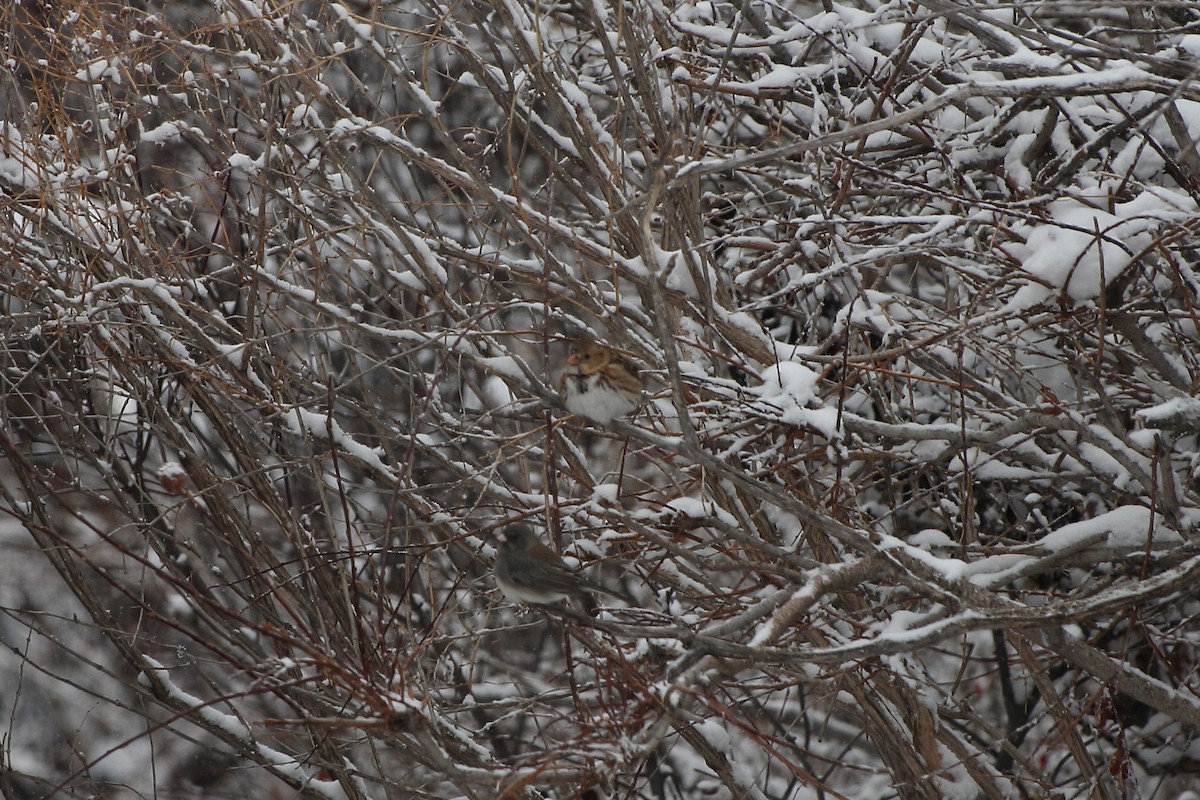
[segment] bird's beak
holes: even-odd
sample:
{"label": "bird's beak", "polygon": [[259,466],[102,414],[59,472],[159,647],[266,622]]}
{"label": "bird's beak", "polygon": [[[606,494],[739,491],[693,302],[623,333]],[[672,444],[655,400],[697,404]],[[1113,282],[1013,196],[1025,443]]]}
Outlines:
{"label": "bird's beak", "polygon": [[571,353],[567,359],[567,364],[570,366],[577,366],[580,362],[580,356],[576,353]]}

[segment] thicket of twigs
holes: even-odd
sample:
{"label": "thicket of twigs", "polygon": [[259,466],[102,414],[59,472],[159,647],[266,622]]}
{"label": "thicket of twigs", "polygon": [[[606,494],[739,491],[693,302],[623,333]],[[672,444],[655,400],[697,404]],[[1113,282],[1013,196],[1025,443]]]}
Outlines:
{"label": "thicket of twigs", "polygon": [[[8,3],[0,14],[0,298],[3,302],[0,620],[0,790],[11,798],[249,796],[495,798],[1176,797],[1193,782],[1200,712],[1196,673],[1200,424],[1196,251],[1200,186],[1200,13],[1188,3],[828,3],[244,2]],[[521,612],[494,592],[491,532],[524,517],[588,572],[638,600],[592,618],[566,607]],[[644,364],[649,400],[634,418],[599,427],[565,415],[554,385],[570,339],[603,339]]]}

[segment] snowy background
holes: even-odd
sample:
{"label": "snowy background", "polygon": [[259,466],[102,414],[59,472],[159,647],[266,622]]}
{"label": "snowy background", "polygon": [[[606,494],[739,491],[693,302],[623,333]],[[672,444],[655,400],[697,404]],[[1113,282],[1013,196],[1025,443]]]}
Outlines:
{"label": "snowy background", "polygon": [[[628,798],[1196,798],[1199,784],[1200,500],[1200,10],[1187,3],[724,2],[338,1],[10,2],[0,13],[0,395],[0,793],[7,797]],[[494,532],[521,518],[588,576],[632,595],[592,619],[569,607],[519,610],[494,590]],[[601,426],[566,414],[556,387],[571,340],[603,340],[642,365],[647,399],[636,415]]]}

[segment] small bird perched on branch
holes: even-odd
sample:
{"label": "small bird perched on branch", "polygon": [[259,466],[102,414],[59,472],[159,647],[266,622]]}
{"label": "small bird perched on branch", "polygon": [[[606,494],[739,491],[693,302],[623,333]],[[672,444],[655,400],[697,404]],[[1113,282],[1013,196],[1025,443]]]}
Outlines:
{"label": "small bird perched on branch", "polygon": [[641,402],[643,388],[637,365],[613,348],[596,342],[589,342],[574,347],[567,360],[568,365],[560,379],[559,386],[567,411],[601,424],[606,424],[635,410]]}
{"label": "small bird perched on branch", "polygon": [[525,525],[515,524],[495,535],[500,544],[494,570],[496,583],[507,598],[517,603],[543,605],[554,603],[567,598],[579,598],[590,614],[594,614],[595,602],[590,593],[596,592],[627,600],[625,595],[608,589],[581,576],[569,568],[560,556],[540,541],[532,529]]}

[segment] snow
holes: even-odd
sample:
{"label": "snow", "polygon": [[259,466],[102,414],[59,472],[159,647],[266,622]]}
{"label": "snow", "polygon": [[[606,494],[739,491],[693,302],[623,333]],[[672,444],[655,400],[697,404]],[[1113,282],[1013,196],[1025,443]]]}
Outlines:
{"label": "snow", "polygon": [[958,581],[967,577],[970,571],[970,566],[965,562],[957,558],[936,556],[920,546],[914,546],[897,538],[890,536],[882,536],[880,545],[885,549],[896,549],[900,550],[941,574],[944,579],[950,581]]}
{"label": "snow", "polygon": [[314,412],[299,406],[289,409],[285,409],[282,416],[292,430],[299,434],[336,445],[345,453],[358,459],[364,464],[372,468],[387,479],[394,479],[392,469],[383,460],[384,451],[380,448],[372,448],[364,446],[344,431],[339,423],[326,414]]}
{"label": "snow", "polygon": [[757,396],[760,404],[767,407],[766,413],[776,416],[785,424],[813,427],[827,438],[832,439],[838,437],[838,415],[836,409],[822,406],[817,390],[819,375],[801,363],[782,361],[762,371],[762,385],[749,389],[750,393]]}
{"label": "snow", "polygon": [[1161,427],[1183,425],[1193,428],[1200,428],[1200,399],[1188,396],[1182,396],[1173,398],[1139,410],[1136,415],[1144,425],[1151,427]]}
{"label": "snow", "polygon": [[519,381],[523,380],[525,374],[514,357],[510,356],[497,356],[493,357],[482,357],[478,359],[478,363],[494,374]]}
{"label": "snow", "polygon": [[346,796],[337,781],[319,780],[307,775],[296,758],[269,747],[257,741],[252,732],[240,718],[220,712],[210,704],[182,690],[171,680],[171,671],[153,658],[142,655],[153,677],[145,673],[138,676],[139,683],[151,683],[177,703],[185,706],[208,724],[220,729],[233,739],[241,741],[247,748],[255,751],[261,760],[300,782],[306,788],[332,800],[340,800]]}
{"label": "snow", "polygon": [[485,378],[483,385],[484,399],[491,408],[504,408],[513,404],[516,399],[502,378],[492,375]]}
{"label": "snow", "polygon": [[[1009,663],[1018,697],[1034,699],[1030,671],[1055,668],[1063,685],[1149,688],[1159,727],[1126,725],[1135,787],[1160,797],[1179,793],[1160,735],[1184,752],[1199,715],[1166,661],[1157,681],[1128,666],[1149,652],[1190,657],[1200,419],[1195,219],[1184,134],[1200,125],[1191,64],[1200,51],[1196,32],[1144,20],[1155,53],[1136,50],[1138,20],[1105,28],[1106,40],[1071,40],[1078,19],[1052,3],[1017,19],[1010,8],[984,8],[956,21],[917,3],[733,4],[717,0],[638,4],[430,6],[420,15],[336,1],[314,17],[289,4],[220,0],[205,27],[154,1],[104,18],[76,12],[2,57],[11,75],[66,75],[71,91],[30,93],[0,126],[0,234],[6,240],[3,505],[0,509],[0,679],[20,689],[0,704],[10,721],[12,761],[40,777],[114,749],[88,773],[144,796],[173,792],[198,723],[234,752],[320,795],[340,794],[322,770],[344,769],[362,796],[556,792],[585,768],[603,772],[614,795],[636,795],[650,753],[678,796],[808,797],[787,759],[799,754],[819,764],[826,794],[871,798],[895,790],[869,719],[838,704],[880,701],[894,744],[924,744],[908,710],[971,702],[972,730],[945,728],[918,791],[955,797],[1008,791],[973,785],[961,763],[989,764],[1006,729],[991,633],[1016,624],[1038,653]],[[588,621],[494,605],[485,528],[517,517],[553,524],[576,557],[607,556],[641,604]],[[589,328],[640,353],[652,403],[606,429],[554,424],[540,410],[560,367],[544,360],[545,343]],[[1014,755],[1046,770],[1045,791],[1066,796],[1094,790],[1078,776],[1110,754],[1099,703],[1072,708],[1072,721],[1097,734],[1069,753],[1058,718],[1037,706]],[[387,736],[339,728],[336,749],[289,748],[319,728],[274,733],[263,719],[324,705],[363,727],[402,717]],[[1110,682],[1054,642],[1064,629],[1125,670]],[[271,775],[248,762],[212,794],[270,794]],[[61,576],[78,567],[114,618],[92,620]],[[150,662],[140,686],[119,682],[146,648],[179,655],[177,668]],[[729,763],[718,776],[677,732],[688,724]],[[185,716],[147,727],[149,684]],[[1112,638],[1091,635],[1135,617]]]}
{"label": "snow", "polygon": [[372,27],[369,23],[359,22],[351,12],[343,5],[337,2],[333,2],[328,5],[330,9],[346,27],[350,29],[359,39],[370,41],[373,37],[373,31]]}
{"label": "snow", "polygon": [[242,171],[250,176],[257,175],[264,167],[266,163],[265,159],[265,155],[254,158],[242,153],[234,153],[228,159],[228,163],[231,168]]}
{"label": "snow", "polygon": [[603,503],[610,503],[617,502],[619,495],[620,488],[618,484],[612,483],[599,483],[592,489],[592,498]]}
{"label": "snow", "polygon": [[75,73],[75,79],[82,82],[95,83],[105,79],[120,83],[119,61],[101,58],[90,63]]}
{"label": "snow", "polygon": [[13,158],[0,158],[0,179],[20,187],[27,187],[36,185],[36,176],[28,173],[26,165],[20,160]]}
{"label": "snow", "polygon": [[1021,268],[1035,279],[1021,288],[1007,306],[1008,311],[1017,311],[1054,298],[1062,294],[1076,301],[1090,300],[1099,296],[1152,241],[1153,219],[1143,215],[1141,202],[1117,204],[1114,214],[1096,207],[1079,198],[1066,198],[1051,203],[1046,209],[1051,222],[1032,226],[1022,250]]}
{"label": "snow", "polygon": [[1182,543],[1182,537],[1176,532],[1167,528],[1159,517],[1146,507],[1133,505],[1126,505],[1117,507],[1093,518],[1065,525],[1040,538],[1039,543],[1046,551],[1055,552],[1080,546],[1111,547],[1137,547],[1151,543],[1159,547]]}
{"label": "snow", "polygon": [[816,599],[814,585],[810,583],[796,589],[786,603],[780,605],[780,611],[771,615],[759,626],[747,643],[752,647],[757,647],[774,644],[792,622],[792,615],[789,607],[792,602],[809,602]]}
{"label": "snow", "polygon": [[871,328],[884,335],[885,339],[890,340],[904,337],[904,328],[902,323],[912,319],[911,315],[889,295],[881,292],[868,290],[863,292],[846,306],[838,316],[839,324]]}
{"label": "snow", "polygon": [[907,538],[908,545],[928,551],[939,549],[949,549],[958,546],[945,532],[937,529],[925,529]]}
{"label": "snow", "polygon": [[693,729],[716,751],[728,756],[731,752],[729,734],[725,727],[713,719],[707,719],[696,724]]}
{"label": "snow", "polygon": [[187,474],[185,469],[179,462],[169,461],[162,464],[158,470],[157,474],[160,480],[168,480],[182,478],[186,478]]}
{"label": "snow", "polygon": [[703,519],[716,518],[724,524],[737,527],[739,523],[736,517],[710,500],[690,497],[676,497],[664,504],[663,510],[664,514],[678,515],[694,519]]}
{"label": "snow", "polygon": [[170,119],[149,130],[142,128],[139,135],[139,142],[163,146],[180,138],[183,132],[192,129],[185,122]]}

